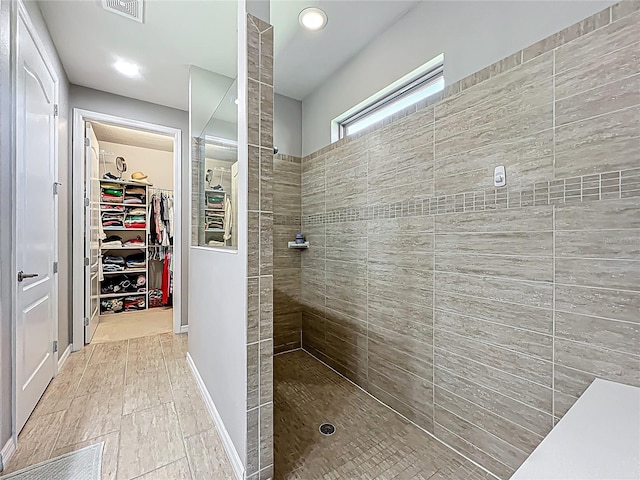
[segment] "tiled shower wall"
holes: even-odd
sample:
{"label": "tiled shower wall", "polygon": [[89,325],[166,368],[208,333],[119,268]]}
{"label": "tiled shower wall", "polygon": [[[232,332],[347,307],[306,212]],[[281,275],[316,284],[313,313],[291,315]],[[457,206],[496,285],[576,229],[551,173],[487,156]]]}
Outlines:
{"label": "tiled shower wall", "polygon": [[301,347],[301,328],[302,308],[300,303],[301,285],[301,251],[287,248],[288,242],[294,240],[295,234],[301,231],[301,158],[293,156],[279,154],[274,157],[273,164],[274,228],[274,289],[273,293],[274,311],[274,349],[276,354]]}
{"label": "tiled shower wall", "polygon": [[[508,478],[596,376],[640,387],[640,25],[639,2],[618,4],[447,88],[441,99],[396,116],[391,122],[351,139],[341,141],[302,159],[303,229],[312,245],[302,253],[302,313],[303,347],[395,409],[502,478]],[[493,167],[506,165],[507,188],[491,189]]]}
{"label": "tiled shower wall", "polygon": [[273,214],[274,210],[273,179],[273,26],[249,14],[247,20],[248,96],[247,100],[248,128],[248,249],[247,280],[248,284],[247,349],[247,456],[245,460],[246,478],[250,480],[265,480],[273,477],[273,262]]}

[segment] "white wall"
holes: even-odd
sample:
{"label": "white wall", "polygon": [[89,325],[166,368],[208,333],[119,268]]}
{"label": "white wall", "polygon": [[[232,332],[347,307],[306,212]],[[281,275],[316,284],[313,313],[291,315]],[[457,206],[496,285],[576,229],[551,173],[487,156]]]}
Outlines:
{"label": "white wall", "polygon": [[[182,325],[186,325],[188,317],[188,280],[189,276],[188,267],[188,246],[190,242],[190,235],[188,221],[190,214],[190,202],[188,195],[191,176],[189,168],[189,148],[190,150],[188,112],[120,96],[71,84],[70,97],[71,108],[77,108],[170,127],[180,129],[182,133],[182,183],[181,210],[183,222],[182,227],[182,269],[181,274],[182,286],[181,290],[182,300]],[[179,198],[180,192],[174,192],[175,198]]]}
{"label": "white wall", "polygon": [[[70,275],[71,269],[71,226],[70,221],[71,187],[69,161],[69,86],[67,78],[36,2],[26,0],[25,5],[28,14],[51,62],[59,81],[59,103],[58,180],[63,184],[59,197],[59,233],[58,237],[59,285],[58,314],[59,320],[58,337],[60,354],[70,343],[72,326],[70,321],[71,301]],[[2,159],[0,170],[0,190],[2,197],[0,204],[0,223],[4,226],[11,225],[12,211],[14,207],[10,201],[14,174],[13,162],[8,160],[15,158],[13,150],[10,126],[13,122],[11,107],[10,72],[10,43],[16,41],[14,28],[17,16],[17,3],[3,0],[0,3],[0,155]],[[0,449],[11,436],[11,405],[12,393],[11,370],[11,290],[15,283],[15,277],[10,262],[12,247],[11,240],[13,233],[11,229],[2,227],[0,231],[0,421]]]}
{"label": "white wall", "polygon": [[303,154],[307,155],[329,144],[331,140],[330,125],[331,120],[442,52],[445,56],[445,79],[447,84],[453,83],[495,62],[615,3],[607,0],[581,1],[492,1],[423,1],[382,34],[338,71],[316,91],[303,100]]}
{"label": "white wall", "polygon": [[302,156],[302,102],[282,95],[276,94],[274,100],[274,123],[273,128],[274,146],[279,148],[279,153],[294,156]]}
{"label": "white wall", "polygon": [[[236,251],[194,246],[190,246],[189,339],[189,352],[217,409],[241,462],[246,463],[246,439],[247,362],[246,335],[247,311],[247,262],[248,236],[247,231],[248,213],[247,199],[248,195],[247,98],[246,14],[244,2],[238,2],[238,93],[238,125],[237,129],[238,147],[238,185],[237,218],[238,246]],[[199,69],[191,69],[190,98],[190,111],[205,92],[208,86],[201,81]],[[197,134],[198,125],[191,125],[193,134]]]}
{"label": "white wall", "polygon": [[[117,174],[115,163],[116,155],[125,158],[127,166],[127,171],[123,174],[123,178],[128,179],[133,172],[141,171],[149,176],[148,180],[154,187],[171,190],[174,190],[173,153],[165,151],[100,141],[100,147],[103,151],[114,153],[114,156],[104,156],[107,171]],[[99,167],[101,177],[104,172],[102,158]]]}

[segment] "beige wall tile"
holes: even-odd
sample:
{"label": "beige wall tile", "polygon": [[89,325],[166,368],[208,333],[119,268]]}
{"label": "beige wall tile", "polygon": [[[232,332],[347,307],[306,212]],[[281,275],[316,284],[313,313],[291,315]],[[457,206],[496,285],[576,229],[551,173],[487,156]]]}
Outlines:
{"label": "beige wall tile", "polygon": [[632,355],[570,341],[558,338],[556,342],[556,362],[561,365],[592,373],[598,377],[631,385],[640,386],[640,354]]}
{"label": "beige wall tile", "polygon": [[435,356],[435,363],[436,367],[445,369],[454,373],[459,376],[478,383],[499,393],[542,411],[552,413],[552,389],[539,384],[501,370],[496,366],[483,364],[470,358],[465,354],[453,353],[436,345]]}
{"label": "beige wall tile", "polygon": [[602,289],[576,286],[558,285],[556,289],[556,309],[560,311],[601,317],[640,323],[637,313],[640,302],[640,293],[627,291]]}
{"label": "beige wall tile", "polygon": [[557,258],[555,269],[556,283],[563,284],[596,287],[635,291],[640,292],[640,262],[626,259],[596,259],[574,258]]}
{"label": "beige wall tile", "polygon": [[634,156],[640,136],[640,107],[636,106],[597,117],[579,121],[575,123],[556,128],[556,153],[555,176],[560,178],[575,175],[583,175],[591,173],[632,168],[637,167],[637,160]]}
{"label": "beige wall tile", "polygon": [[508,443],[527,454],[531,453],[535,448],[542,441],[543,437],[523,428],[499,415],[478,406],[459,396],[452,393],[444,388],[436,387],[435,392],[435,403],[460,418],[465,420],[487,432]]}
{"label": "beige wall tile", "polygon": [[552,336],[490,322],[451,312],[436,309],[434,319],[435,328],[457,334],[463,335],[479,341],[506,348],[511,350],[530,355],[549,361],[553,359],[553,340]]}
{"label": "beige wall tile", "polygon": [[453,294],[438,289],[435,296],[435,305],[436,309],[460,314],[488,321],[549,335],[552,333],[553,315],[552,310],[511,303],[502,302],[494,299]]}
{"label": "beige wall tile", "polygon": [[556,338],[561,338],[601,348],[614,350],[637,356],[640,351],[640,323],[618,321],[583,315],[579,315],[558,311],[555,317],[555,326]]}
{"label": "beige wall tile", "polygon": [[496,474],[500,478],[509,478],[514,472],[514,468],[508,466],[478,448],[475,444],[474,439],[469,438],[470,442],[460,436],[465,434],[451,426],[447,425],[455,430],[455,433],[444,427],[438,423],[434,424],[434,432],[435,436],[473,460]]}
{"label": "beige wall tile", "polygon": [[556,102],[556,126],[561,126],[568,123],[577,122],[593,117],[625,109],[631,106],[640,104],[640,75],[634,75],[587,91]]}
{"label": "beige wall tile", "polygon": [[477,383],[472,380],[461,377],[439,367],[435,367],[435,383],[437,389],[442,388],[452,392],[468,401],[507,419],[540,436],[544,436],[552,429],[552,419],[551,415],[526,405],[505,395],[500,394]]}

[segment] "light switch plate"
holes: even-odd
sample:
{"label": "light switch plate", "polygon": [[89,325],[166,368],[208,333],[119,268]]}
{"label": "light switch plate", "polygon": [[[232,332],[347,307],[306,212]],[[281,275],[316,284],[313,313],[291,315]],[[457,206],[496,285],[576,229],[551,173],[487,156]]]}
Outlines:
{"label": "light switch plate", "polygon": [[505,167],[503,166],[496,166],[494,172],[494,186],[497,187],[502,187],[506,185],[506,176]]}

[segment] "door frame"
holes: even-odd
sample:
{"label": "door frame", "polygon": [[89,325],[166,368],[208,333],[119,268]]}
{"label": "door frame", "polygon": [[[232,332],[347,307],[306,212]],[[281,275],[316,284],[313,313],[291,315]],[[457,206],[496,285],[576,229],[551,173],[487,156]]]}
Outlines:
{"label": "door frame", "polygon": [[73,288],[72,305],[73,339],[72,346],[73,352],[84,348],[84,232],[83,227],[84,205],[84,179],[86,167],[84,160],[84,123],[93,121],[112,124],[123,127],[128,127],[171,136],[174,140],[173,162],[174,174],[174,197],[179,199],[178,208],[174,208],[174,222],[175,230],[178,234],[174,236],[173,252],[174,272],[179,272],[173,278],[173,333],[181,333],[187,330],[181,325],[182,301],[181,294],[182,276],[182,204],[183,200],[181,166],[182,158],[181,129],[150,123],[83,109],[73,108],[72,146],[72,164],[78,168],[72,168],[73,197],[72,234],[72,284]]}
{"label": "door frame", "polygon": [[[18,0],[12,7],[16,9],[11,15],[11,72],[11,148],[12,153],[10,162],[13,173],[11,180],[11,196],[13,203],[11,210],[11,224],[12,236],[10,276],[11,280],[11,296],[12,302],[11,311],[12,331],[11,338],[12,360],[12,436],[15,446],[18,440],[17,423],[18,383],[17,372],[17,352],[18,290],[16,282],[17,262],[17,231],[16,227],[17,181],[15,177],[17,166],[17,135],[18,131],[17,114],[17,93],[18,71],[17,65],[19,41],[17,37],[18,27],[18,22],[22,20],[54,82],[54,104],[59,106],[59,93],[60,83],[51,59],[47,52],[44,44],[39,36],[22,0]],[[59,304],[59,274],[53,273],[53,341],[58,342],[59,314],[58,310]],[[54,129],[53,145],[54,153],[54,177],[51,187],[59,180],[58,174],[59,150],[59,116],[53,115]],[[54,228],[56,232],[54,239],[54,261],[59,261],[59,244],[58,240],[59,230],[59,209],[58,195],[53,195],[54,203]],[[58,374],[58,362],[60,351],[53,352],[54,376]]]}

